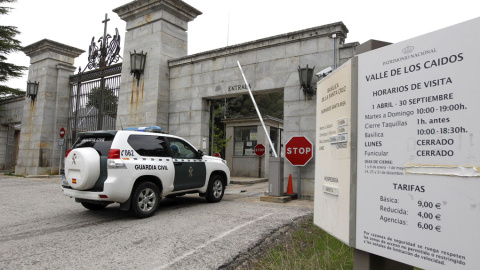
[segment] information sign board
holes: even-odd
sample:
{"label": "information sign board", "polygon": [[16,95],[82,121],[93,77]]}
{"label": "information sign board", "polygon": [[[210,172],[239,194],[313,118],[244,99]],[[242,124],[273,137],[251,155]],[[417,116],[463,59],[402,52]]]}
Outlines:
{"label": "information sign board", "polygon": [[315,200],[314,223],[346,244],[353,245],[354,221],[354,215],[350,214],[356,210],[352,205],[354,196],[352,200],[351,178],[351,168],[353,164],[352,143],[352,107],[356,101],[352,102],[352,60],[350,60],[317,84],[317,109],[315,163]]}
{"label": "information sign board", "polygon": [[384,47],[358,56],[358,158],[356,248],[414,266],[430,269],[480,269],[480,257],[478,253],[480,245],[480,181],[478,169],[480,165],[480,126],[477,120],[480,113],[478,84],[480,86],[480,35],[471,35],[480,31],[480,18],[403,42]]}

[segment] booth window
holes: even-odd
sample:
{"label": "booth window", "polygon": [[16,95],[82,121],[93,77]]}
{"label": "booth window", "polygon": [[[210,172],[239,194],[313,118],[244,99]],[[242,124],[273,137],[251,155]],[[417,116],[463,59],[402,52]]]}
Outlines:
{"label": "booth window", "polygon": [[235,127],[234,132],[234,156],[255,156],[254,148],[257,144],[257,126],[251,126],[249,127]]}

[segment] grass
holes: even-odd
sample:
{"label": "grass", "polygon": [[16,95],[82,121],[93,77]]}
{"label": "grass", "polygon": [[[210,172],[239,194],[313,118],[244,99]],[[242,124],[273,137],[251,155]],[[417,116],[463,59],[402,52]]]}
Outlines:
{"label": "grass", "polygon": [[336,239],[313,224],[313,217],[302,223],[299,229],[289,234],[286,241],[279,245],[275,246],[264,254],[257,258],[248,268],[249,269],[315,269],[322,269],[326,270],[331,269],[339,270],[344,269],[353,269],[353,249]]}
{"label": "grass", "polygon": [[25,177],[22,175],[18,175],[13,172],[15,171],[10,171],[12,172],[4,172],[4,175],[10,176]]}

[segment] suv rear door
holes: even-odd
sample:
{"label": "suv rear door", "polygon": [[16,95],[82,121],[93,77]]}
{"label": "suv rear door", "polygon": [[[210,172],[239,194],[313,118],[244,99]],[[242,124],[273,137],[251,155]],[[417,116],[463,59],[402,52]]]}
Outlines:
{"label": "suv rear door", "polygon": [[103,191],[103,184],[107,178],[107,160],[110,148],[113,140],[115,136],[116,132],[91,132],[79,133],[79,139],[75,143],[71,149],[90,147],[94,149],[99,153],[100,157],[100,174],[99,178],[96,182],[92,190],[97,191]]}

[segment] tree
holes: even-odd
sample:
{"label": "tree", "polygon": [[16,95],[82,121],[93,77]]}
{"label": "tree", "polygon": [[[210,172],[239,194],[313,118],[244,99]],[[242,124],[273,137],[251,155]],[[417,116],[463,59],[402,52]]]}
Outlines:
{"label": "tree", "polygon": [[[116,118],[117,112],[118,97],[117,96],[114,89],[107,86],[102,92],[100,87],[92,88],[88,94],[88,101],[86,105],[88,107],[94,107],[100,111],[100,110],[101,108],[104,115],[107,115],[113,118]],[[103,93],[103,103],[101,103],[102,97]],[[102,108],[100,106],[100,104],[103,104]]]}
{"label": "tree", "polygon": [[[21,45],[19,40],[15,39],[15,36],[20,33],[17,29],[17,27],[11,26],[0,26],[0,99],[4,99],[13,95],[19,95],[25,93],[19,89],[15,89],[3,84],[11,78],[20,77],[24,74],[22,72],[28,68],[22,66],[18,66],[14,64],[6,62],[8,55],[13,52],[16,52],[22,49]],[[15,0],[0,0],[0,15],[5,15],[9,13],[12,8],[3,6],[4,3],[12,3],[17,1]]]}
{"label": "tree", "polygon": [[[232,138],[231,135],[229,138],[225,138],[224,133],[223,123],[221,121],[223,117],[222,108],[219,104],[213,106],[218,106],[218,107],[214,112],[214,123],[213,148],[213,152],[216,153],[216,152],[221,153],[224,158],[225,155],[225,147],[226,147],[228,143]],[[212,124],[210,120],[210,129]]]}
{"label": "tree", "polygon": [[[256,117],[257,117],[257,113],[255,109],[252,101],[249,95],[244,95],[233,98],[225,100],[217,100],[216,104],[227,107],[226,118]],[[283,92],[278,92],[274,93],[254,95],[258,107],[263,117],[268,116],[274,117],[279,119],[283,119],[283,114],[284,96]]]}
{"label": "tree", "polygon": [[[219,99],[213,101],[213,107],[216,108],[214,112],[214,120],[213,151],[221,153],[224,157],[225,148],[228,143],[233,137],[224,138],[224,123],[221,121],[226,118],[235,118],[252,117],[257,118],[258,116],[249,94],[227,99]],[[284,120],[283,119],[284,92],[278,92],[274,93],[254,95],[258,107],[263,117],[269,116]]]}

